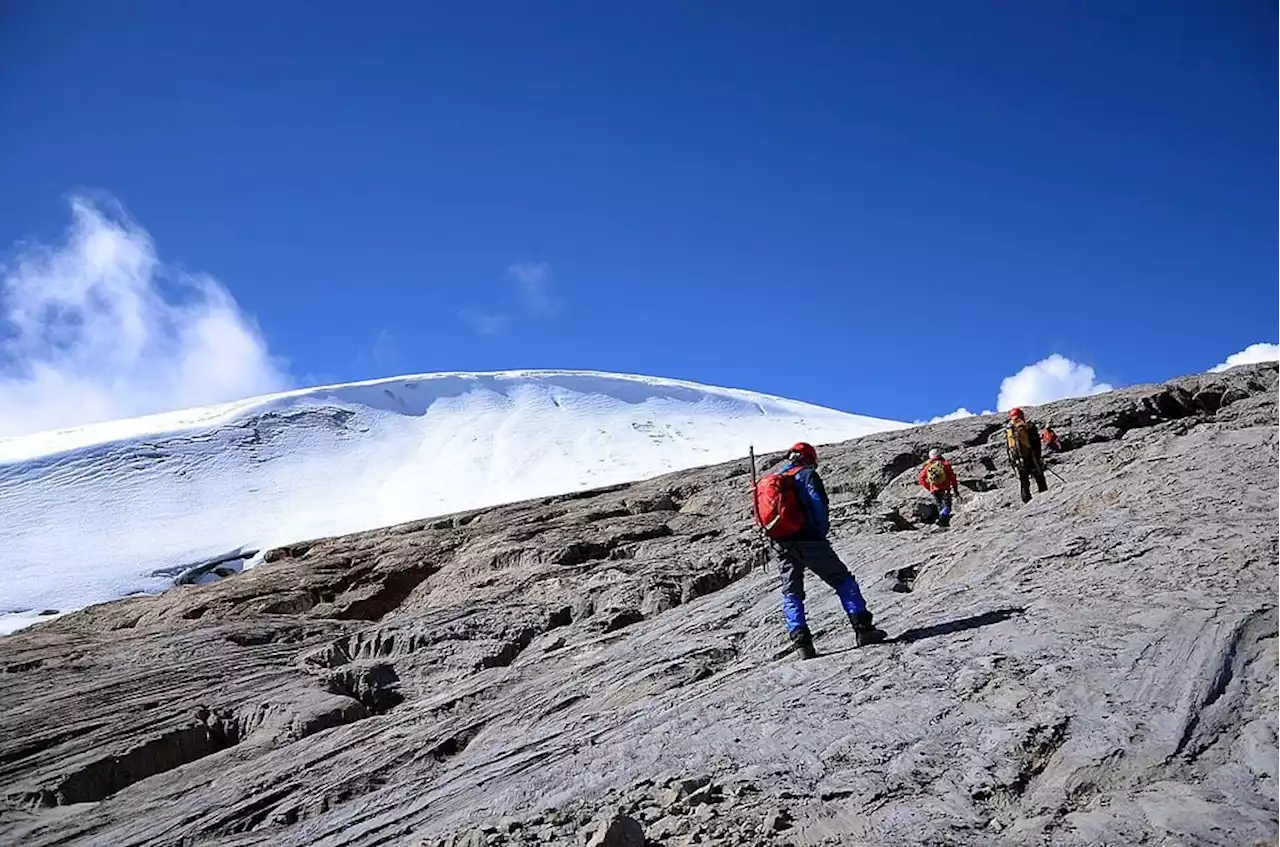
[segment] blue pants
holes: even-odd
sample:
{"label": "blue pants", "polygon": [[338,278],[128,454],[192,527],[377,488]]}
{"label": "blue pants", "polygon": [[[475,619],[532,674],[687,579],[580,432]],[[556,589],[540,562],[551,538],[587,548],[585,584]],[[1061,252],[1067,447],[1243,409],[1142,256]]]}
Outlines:
{"label": "blue pants", "polygon": [[844,611],[850,616],[861,615],[866,611],[866,604],[855,579],[825,539],[799,541],[775,542],[774,547],[779,567],[783,597],[783,609],[788,631],[794,632],[806,626],[804,579],[805,569],[810,570],[838,593]]}
{"label": "blue pants", "polygon": [[937,505],[939,518],[949,519],[952,513],[953,503],[953,496],[951,490],[939,490],[933,492],[933,496]]}

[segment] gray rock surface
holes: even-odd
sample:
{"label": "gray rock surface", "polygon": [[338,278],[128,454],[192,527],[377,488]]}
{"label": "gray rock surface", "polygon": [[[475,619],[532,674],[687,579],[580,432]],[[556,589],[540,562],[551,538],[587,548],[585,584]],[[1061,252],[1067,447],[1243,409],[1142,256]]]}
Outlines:
{"label": "gray rock surface", "polygon": [[[518,845],[635,843],[638,827],[649,844],[1253,845],[1275,843],[1277,832],[1277,369],[1265,364],[1028,410],[1053,424],[1066,445],[1047,493],[1023,507],[1003,460],[999,418],[981,417],[874,436],[820,450],[835,519],[834,539],[893,641],[858,651],[833,595],[815,584],[809,595],[820,659],[803,663],[787,652],[775,584],[749,522],[746,461],[597,492],[524,503],[273,550],[268,564],[216,584],[106,604],[0,639],[0,843],[35,845]],[[949,531],[938,528],[913,478],[931,445],[944,448],[967,490]]]}

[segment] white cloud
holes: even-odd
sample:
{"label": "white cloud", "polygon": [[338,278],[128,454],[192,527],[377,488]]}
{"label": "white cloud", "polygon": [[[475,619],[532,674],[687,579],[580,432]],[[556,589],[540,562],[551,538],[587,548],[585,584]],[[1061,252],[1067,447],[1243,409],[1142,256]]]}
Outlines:
{"label": "white cloud", "polygon": [[460,318],[469,324],[476,333],[482,335],[495,335],[505,330],[509,320],[505,314],[493,314],[466,310],[460,313]]}
{"label": "white cloud", "polygon": [[508,268],[508,273],[519,283],[526,303],[529,309],[537,313],[544,313],[550,311],[554,305],[549,295],[549,269],[547,264],[542,262],[518,262]]}
{"label": "white cloud", "polygon": [[161,264],[150,236],[117,208],[106,212],[81,196],[71,199],[73,221],[63,244],[15,246],[15,259],[0,266],[0,437],[220,402],[285,389],[289,382],[251,317],[241,311],[228,291],[210,276],[185,274]]}
{"label": "white cloud", "polygon": [[959,420],[975,416],[975,413],[970,412],[967,408],[962,407],[952,412],[931,418],[927,421],[920,421],[916,423],[926,423],[931,424],[954,420]]}
{"label": "white cloud", "polygon": [[1056,353],[1002,380],[996,408],[1002,412],[1017,406],[1039,405],[1062,399],[1093,395],[1112,390],[1112,385],[1097,382],[1095,373],[1092,367],[1073,361]]}
{"label": "white cloud", "polygon": [[1269,343],[1256,343],[1250,345],[1243,350],[1228,356],[1225,362],[1211,368],[1209,372],[1220,372],[1239,365],[1260,363],[1280,360],[1280,345]]}

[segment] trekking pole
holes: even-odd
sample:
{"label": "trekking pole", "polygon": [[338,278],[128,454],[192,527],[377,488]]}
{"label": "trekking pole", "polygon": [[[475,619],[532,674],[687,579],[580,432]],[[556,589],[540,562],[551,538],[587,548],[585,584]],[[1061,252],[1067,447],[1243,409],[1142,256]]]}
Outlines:
{"label": "trekking pole", "polygon": [[1060,475],[1045,463],[1043,467],[1047,471],[1064,484],[1066,484],[1066,480]]}

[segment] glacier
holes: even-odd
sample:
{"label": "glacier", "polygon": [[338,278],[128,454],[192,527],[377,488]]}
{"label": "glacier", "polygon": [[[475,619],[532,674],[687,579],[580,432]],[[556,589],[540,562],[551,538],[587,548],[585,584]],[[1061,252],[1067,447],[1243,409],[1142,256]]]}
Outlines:
{"label": "glacier", "polygon": [[589,371],[528,371],[422,374],[297,390],[224,404],[0,440],[0,634],[46,617],[136,593],[159,593],[199,563],[248,558],[273,546],[519,500],[621,483],[741,457],[752,444],[759,450],[779,450],[798,440],[829,444],[909,424],[843,412],[755,392],[645,376]]}

